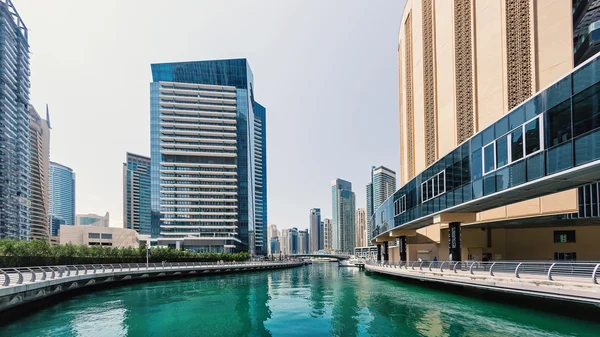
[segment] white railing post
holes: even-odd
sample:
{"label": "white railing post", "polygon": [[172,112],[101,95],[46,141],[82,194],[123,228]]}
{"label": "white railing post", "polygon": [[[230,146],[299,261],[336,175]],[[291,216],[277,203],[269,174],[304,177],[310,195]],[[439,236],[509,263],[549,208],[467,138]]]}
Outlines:
{"label": "white railing post", "polygon": [[444,273],[443,272],[443,268],[446,263],[446,261],[445,261],[441,263],[440,268],[440,272]]}
{"label": "white railing post", "polygon": [[14,270],[18,273],[18,277],[17,284],[22,284],[23,282],[23,276],[21,272],[17,269]]}
{"label": "white railing post", "polygon": [[29,282],[32,283],[36,281],[36,277],[35,273],[31,268],[27,268],[30,273],[31,271],[31,275],[32,274]]}
{"label": "white railing post", "polygon": [[7,273],[0,269],[0,274],[1,272],[4,276],[4,281],[2,285],[5,286],[9,286],[10,282],[10,277]]}
{"label": "white railing post", "polygon": [[490,276],[494,277],[492,276],[494,276],[493,272],[493,268],[496,263],[495,261],[493,264],[492,262],[492,264],[489,271]]}
{"label": "white railing post", "polygon": [[600,268],[600,264],[597,264],[594,269],[592,275],[592,281],[594,284],[598,284],[597,279],[597,275],[598,271]]}
{"label": "white railing post", "polygon": [[556,263],[553,263],[548,270],[548,272],[547,276],[549,281],[552,281],[552,277],[551,272],[552,274],[552,270]]}
{"label": "white railing post", "polygon": [[453,272],[456,273],[457,273],[457,269],[456,271],[458,264],[459,266],[459,262],[456,262],[453,267]]}
{"label": "white railing post", "polygon": [[515,278],[519,278],[519,269],[522,264],[523,263],[519,263],[515,269],[515,274],[514,272]]}
{"label": "white railing post", "polygon": [[475,262],[472,262],[471,266],[469,268],[469,272],[472,276],[474,274],[473,272],[473,268],[475,264]]}
{"label": "white railing post", "polygon": [[419,270],[423,271],[422,270],[422,268],[423,262],[420,262],[419,266]]}

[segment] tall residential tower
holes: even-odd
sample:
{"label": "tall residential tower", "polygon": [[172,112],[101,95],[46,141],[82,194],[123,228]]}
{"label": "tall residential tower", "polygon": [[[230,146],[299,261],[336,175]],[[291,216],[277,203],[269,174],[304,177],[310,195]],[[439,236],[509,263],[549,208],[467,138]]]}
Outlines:
{"label": "tall residential tower", "polygon": [[0,219],[0,238],[6,237],[22,239],[30,239],[30,214],[29,210],[30,192],[30,170],[29,137],[30,133],[29,96],[30,83],[28,30],[18,13],[11,0],[2,0],[0,4],[0,12],[2,16],[0,23],[0,76],[1,95],[0,104],[0,174],[2,178],[0,182],[0,208],[2,212]]}
{"label": "tall residential tower", "polygon": [[31,105],[29,109],[30,117],[30,135],[29,139],[30,145],[30,211],[30,238],[40,240],[49,240],[49,156],[50,132],[50,127],[47,106],[46,109],[46,120],[43,120],[34,108]]}
{"label": "tall residential tower", "polygon": [[266,223],[266,156],[265,109],[255,101],[252,72],[245,59],[152,64],[153,81],[150,85],[151,99],[151,189],[152,227],[160,226],[158,244],[198,251],[214,251],[218,252],[249,251],[254,255],[267,253]]}
{"label": "tall residential tower", "polygon": [[75,174],[71,168],[55,162],[50,161],[49,187],[49,191],[51,226],[50,235],[56,237],[59,233],[60,225],[75,225]]}
{"label": "tall residential tower", "polygon": [[323,224],[321,220],[321,212],[319,208],[314,208],[310,210],[310,216],[309,214],[310,220],[310,247],[309,252],[316,252],[320,250],[324,249],[324,235]]}
{"label": "tall residential tower", "polygon": [[372,218],[375,211],[385,200],[395,192],[396,188],[396,173],[393,171],[383,166],[372,167],[371,174],[371,181],[367,186],[367,208],[366,212],[367,218],[367,244],[370,245],[370,240],[372,237],[374,228]]}
{"label": "tall residential tower", "polygon": [[355,246],[355,195],[352,191],[352,183],[341,179],[332,180],[331,186],[332,194],[332,208],[333,212],[332,223],[332,248],[337,251],[348,253],[353,253]]}
{"label": "tall residential tower", "polygon": [[150,158],[132,153],[127,153],[126,163],[123,163],[123,228],[134,229],[140,234],[156,237],[159,235],[159,227],[152,228],[151,215],[151,181]]}

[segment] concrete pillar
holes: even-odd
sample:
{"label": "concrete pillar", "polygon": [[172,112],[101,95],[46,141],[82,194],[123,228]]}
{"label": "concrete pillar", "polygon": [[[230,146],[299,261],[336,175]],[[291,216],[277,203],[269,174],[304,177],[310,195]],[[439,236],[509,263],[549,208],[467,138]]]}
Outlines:
{"label": "concrete pillar", "polygon": [[377,261],[380,262],[381,260],[381,244],[377,244]]}
{"label": "concrete pillar", "polygon": [[461,222],[450,222],[449,225],[449,261],[461,261]]}
{"label": "concrete pillar", "polygon": [[389,261],[388,248],[388,243],[386,240],[383,245],[383,260],[384,262],[388,262]]}
{"label": "concrete pillar", "polygon": [[398,243],[400,259],[401,262],[406,262],[407,260],[406,240],[406,236],[401,236],[396,239],[398,239]]}

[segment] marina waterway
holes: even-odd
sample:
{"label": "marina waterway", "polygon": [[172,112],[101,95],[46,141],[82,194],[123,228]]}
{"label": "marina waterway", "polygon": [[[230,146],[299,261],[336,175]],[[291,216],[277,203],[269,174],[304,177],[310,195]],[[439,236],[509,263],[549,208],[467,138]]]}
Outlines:
{"label": "marina waterway", "polygon": [[481,299],[401,282],[376,275],[370,275],[355,268],[341,268],[334,262],[323,262],[297,268],[249,273],[208,276],[126,285],[75,296],[10,323],[0,326],[0,336],[268,336],[523,336],[598,336],[600,324]]}

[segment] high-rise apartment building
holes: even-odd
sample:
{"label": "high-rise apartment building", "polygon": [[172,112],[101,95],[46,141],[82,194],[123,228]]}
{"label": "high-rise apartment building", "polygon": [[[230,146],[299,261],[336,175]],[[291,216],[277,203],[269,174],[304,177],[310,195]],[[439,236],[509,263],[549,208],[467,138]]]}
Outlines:
{"label": "high-rise apartment building", "polygon": [[49,155],[50,133],[50,127],[47,106],[46,109],[46,120],[43,120],[34,108],[30,105],[29,109],[30,117],[30,133],[29,137],[30,153],[30,185],[29,208],[30,218],[29,222],[30,228],[30,239],[42,240],[49,241]]}
{"label": "high-rise apartment building", "polygon": [[310,245],[310,240],[309,231],[310,230],[307,229],[303,230],[299,230],[298,233],[298,253],[301,254],[305,254],[309,253]]}
{"label": "high-rise apartment building", "polygon": [[355,230],[356,240],[356,247],[366,247],[368,244],[367,235],[367,231],[366,224],[367,226],[366,212],[366,208],[356,208],[355,220],[356,224]]}
{"label": "high-rise apartment building", "polygon": [[249,251],[253,254],[266,254],[266,211],[267,207],[266,184],[266,158],[265,109],[255,101],[252,72],[246,59],[222,60],[156,64],[152,64],[151,103],[151,201],[153,226],[161,226],[158,244],[198,251]]}
{"label": "high-rise apartment building", "polygon": [[109,227],[110,224],[109,213],[108,211],[104,216],[96,214],[76,214],[75,221],[75,226],[84,226],[105,227]]}
{"label": "high-rise apartment building", "polygon": [[[0,22],[0,43],[2,47],[0,53],[0,73],[2,92],[0,103],[0,174],[2,178],[0,182],[0,208],[2,212],[0,219],[0,238],[6,237],[22,239],[30,239],[30,145],[29,141],[30,131],[29,96],[30,82],[28,30],[18,13],[11,0],[2,0],[0,4],[0,11],[2,15]],[[39,226],[34,236],[39,236]]]}
{"label": "high-rise apartment building", "polygon": [[[574,238],[595,236],[598,230],[590,216],[598,216],[598,193],[594,184],[575,189],[563,188],[532,187],[536,180],[553,175],[556,179],[567,170],[594,158],[591,138],[596,124],[590,123],[597,99],[597,60],[587,59],[592,55],[598,16],[598,1],[531,1],[527,0],[479,1],[408,0],[400,24],[398,51],[401,141],[400,189],[376,211],[376,231],[384,234],[376,239],[377,243],[398,238],[399,248],[407,244],[408,259],[489,259],[594,259],[598,253]],[[500,202],[485,204],[486,198]],[[563,236],[570,245],[561,245]],[[506,198],[509,188],[514,198]]]}
{"label": "high-rise apartment building", "polygon": [[280,243],[280,249],[282,254],[284,255],[288,255],[290,250],[289,245],[289,231],[286,229],[282,229],[281,232],[281,236],[279,241]]}
{"label": "high-rise apartment building", "polygon": [[123,227],[136,230],[139,234],[148,235],[156,238],[159,234],[160,229],[158,226],[152,227],[151,212],[151,165],[150,158],[132,153],[127,153],[126,159],[126,163],[123,163]]}
{"label": "high-rise apartment building", "polygon": [[319,208],[314,208],[310,210],[309,218],[310,224],[310,247],[309,252],[316,252],[320,250],[324,249],[324,235],[323,224],[321,220],[321,212]]}
{"label": "high-rise apartment building", "polygon": [[75,186],[75,174],[71,168],[55,162],[50,161],[49,188],[50,214],[51,236],[58,236],[60,225],[75,225],[75,203],[76,199]]}
{"label": "high-rise apartment building", "polygon": [[272,236],[269,241],[270,241],[270,244],[269,251],[271,255],[275,255],[280,254],[281,250],[279,237],[277,236]]}
{"label": "high-rise apartment building", "polygon": [[[268,225],[267,238],[268,242],[271,242],[271,238],[276,237],[278,237],[278,241],[280,236],[280,235],[275,224],[270,224],[272,225]],[[269,246],[269,254],[272,254],[272,252],[270,249],[270,244]]]}
{"label": "high-rise apartment building", "polygon": [[255,245],[257,254],[267,254],[268,237],[267,228],[267,176],[266,125],[266,109],[258,103],[254,101],[254,140],[253,144],[254,148],[255,180]]}
{"label": "high-rise apartment building", "polygon": [[327,218],[325,218],[322,222],[322,226],[324,230],[324,249],[327,251],[331,251],[333,248],[332,220]]}
{"label": "high-rise apartment building", "polygon": [[367,245],[370,245],[370,240],[372,237],[373,230],[372,221],[372,217],[375,210],[390,196],[396,191],[396,173],[393,171],[383,166],[372,167],[371,172],[371,181],[367,186],[367,231],[368,239]]}
{"label": "high-rise apartment building", "polygon": [[333,212],[332,221],[332,248],[337,251],[353,254],[355,245],[355,195],[352,191],[352,186],[350,182],[340,179],[332,180],[331,186],[332,194],[332,208]]}
{"label": "high-rise apartment building", "polygon": [[285,230],[287,233],[287,242],[286,246],[287,250],[287,254],[298,254],[299,250],[298,234],[298,230],[296,227]]}

